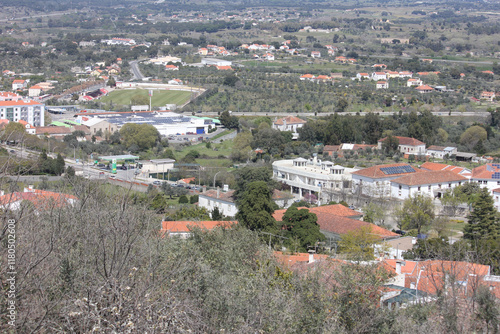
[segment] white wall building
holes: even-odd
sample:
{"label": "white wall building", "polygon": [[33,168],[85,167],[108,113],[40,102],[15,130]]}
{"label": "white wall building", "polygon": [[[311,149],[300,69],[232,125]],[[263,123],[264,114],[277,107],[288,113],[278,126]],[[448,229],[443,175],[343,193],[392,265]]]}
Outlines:
{"label": "white wall building", "polygon": [[441,198],[446,191],[463,184],[467,182],[467,178],[451,171],[448,171],[429,171],[422,173],[413,173],[391,180],[391,197],[404,200],[412,196],[419,195],[428,196],[432,198]]}
{"label": "white wall building", "polygon": [[442,159],[443,159],[447,154],[450,159],[452,155],[456,155],[458,151],[456,147],[445,147],[432,145],[427,148],[426,153],[429,156],[433,156],[431,157]]}
{"label": "white wall building", "polygon": [[298,139],[298,132],[297,130],[302,127],[308,122],[306,121],[294,116],[288,116],[283,118],[277,119],[273,122],[272,128],[281,131],[288,131],[292,132],[293,136],[293,139]]}
{"label": "white wall building", "polygon": [[[393,138],[397,138],[399,143],[398,149],[401,153],[411,155],[409,154],[418,155],[425,155],[426,152],[425,143],[422,142],[414,138],[405,137],[397,136],[393,136]],[[383,143],[388,137],[378,140],[378,148],[380,151],[383,147]]]}
{"label": "white wall building", "polygon": [[307,194],[313,194],[324,203],[331,201],[330,195],[334,192],[348,191],[351,186],[351,173],[357,170],[353,168],[346,168],[342,166],[336,165],[333,162],[314,159],[297,158],[292,160],[282,160],[273,162],[273,178],[292,187],[292,193],[299,198],[303,197]]}
{"label": "white wall building", "polygon": [[483,188],[487,188],[491,192],[492,192],[500,187],[500,164],[494,163],[488,163],[488,164],[474,168],[472,172],[471,182],[476,182]]}
{"label": "white wall building", "polygon": [[405,163],[378,165],[356,171],[352,173],[352,192],[355,194],[378,198],[387,198],[391,197],[391,181],[400,177],[413,173],[421,173],[422,171]]}
{"label": "white wall building", "polygon": [[17,122],[23,120],[32,125],[36,127],[44,126],[44,118],[45,106],[43,103],[39,103],[29,99],[24,99],[20,96],[12,97],[12,100],[6,101],[0,101],[0,119],[6,119],[10,121]]}
{"label": "white wall building", "polygon": [[209,190],[203,193],[200,193],[199,196],[198,206],[201,207],[206,208],[210,213],[217,207],[222,214],[229,217],[234,217],[238,211],[235,203],[233,197],[235,191],[229,191],[225,192],[218,189],[216,190]]}
{"label": "white wall building", "polygon": [[223,60],[215,58],[203,58],[201,61],[202,64],[206,66],[231,66],[232,64],[232,62],[227,60]]}

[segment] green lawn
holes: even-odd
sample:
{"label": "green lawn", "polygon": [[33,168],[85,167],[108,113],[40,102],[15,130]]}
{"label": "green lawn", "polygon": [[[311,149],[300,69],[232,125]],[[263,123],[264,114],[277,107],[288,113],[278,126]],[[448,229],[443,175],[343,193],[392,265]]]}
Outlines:
{"label": "green lawn", "polygon": [[[188,101],[192,93],[188,91],[164,90],[153,90],[152,105],[157,107],[161,106],[165,106],[167,104],[174,104],[181,105]],[[131,105],[131,98],[136,95],[139,95],[146,98],[148,102],[149,100],[148,90],[144,89],[126,89],[124,90],[115,90],[109,93],[108,96],[102,97],[101,100],[104,103],[112,102],[119,105]]]}

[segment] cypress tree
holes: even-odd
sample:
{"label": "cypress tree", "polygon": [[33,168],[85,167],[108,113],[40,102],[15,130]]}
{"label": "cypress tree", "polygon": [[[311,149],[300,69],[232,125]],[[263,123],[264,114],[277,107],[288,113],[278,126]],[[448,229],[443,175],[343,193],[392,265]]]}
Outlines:
{"label": "cypress tree", "polygon": [[494,208],[493,199],[486,188],[482,188],[479,193],[476,200],[472,205],[472,211],[468,217],[469,220],[464,229],[464,238],[469,240],[480,239],[497,239],[500,235],[500,222],[497,210]]}

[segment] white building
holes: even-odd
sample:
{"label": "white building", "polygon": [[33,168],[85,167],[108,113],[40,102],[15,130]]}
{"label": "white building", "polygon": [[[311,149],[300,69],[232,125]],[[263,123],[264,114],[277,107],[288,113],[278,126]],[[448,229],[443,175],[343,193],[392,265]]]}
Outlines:
{"label": "white building", "polygon": [[292,187],[292,193],[296,195],[300,199],[307,194],[313,194],[322,202],[329,202],[333,192],[341,192],[351,188],[351,174],[358,169],[348,168],[337,165],[330,161],[324,161],[313,159],[296,158],[292,160],[282,160],[273,162],[273,178]]}
{"label": "white building", "polygon": [[[397,136],[393,136],[393,138],[397,138],[399,143],[398,148],[401,153],[411,155],[409,154],[418,155],[425,155],[426,151],[425,147],[425,143],[422,142],[414,138],[405,137]],[[383,146],[382,147],[383,143],[388,137],[378,140],[378,149],[381,150]]]}
{"label": "white building", "polygon": [[306,121],[294,116],[288,116],[283,118],[277,119],[273,122],[272,128],[281,131],[288,131],[292,132],[293,136],[293,139],[298,139],[298,134],[297,130],[304,126],[307,122],[308,121]]}
{"label": "white building", "polygon": [[371,79],[374,81],[387,80],[387,74],[384,72],[373,72],[371,76]]}
{"label": "white building", "polygon": [[447,155],[449,159],[452,155],[456,155],[458,151],[456,147],[445,147],[433,145],[432,145],[427,148],[426,153],[429,156],[436,158],[442,159]]}
{"label": "white building", "polygon": [[441,198],[446,191],[467,182],[467,178],[451,171],[443,170],[445,171],[429,171],[421,173],[413,173],[391,180],[391,197],[403,200],[416,195],[421,195],[428,196],[432,198]]}
{"label": "white building", "polygon": [[24,89],[26,88],[29,81],[29,79],[25,80],[21,79],[17,79],[13,81],[12,86],[12,90],[15,91],[19,89],[23,90]]}
{"label": "white building", "polygon": [[410,174],[424,172],[419,169],[405,163],[400,163],[396,164],[390,164],[374,166],[356,171],[352,173],[352,192],[355,194],[378,198],[387,198],[391,197],[391,181],[400,177]]}
{"label": "white building", "polygon": [[16,95],[11,97],[11,100],[0,101],[0,119],[6,119],[10,121],[17,122],[23,120],[32,125],[36,127],[44,126],[44,118],[45,106],[43,103],[39,103],[29,99],[24,99],[20,96]]}
{"label": "white building", "polygon": [[500,188],[497,188],[492,191],[493,201],[493,203],[498,212],[499,210],[500,212]]}
{"label": "white building", "polygon": [[500,187],[500,164],[496,163],[488,163],[488,164],[474,168],[472,171],[471,182],[476,182],[483,188],[487,188],[491,192],[496,189]]}
{"label": "white building", "polygon": [[215,58],[203,58],[201,61],[202,64],[206,66],[231,66],[232,64],[232,62],[227,60],[223,60]]}
{"label": "white building", "polygon": [[389,87],[389,83],[386,81],[378,81],[376,84],[376,89],[388,89]]}
{"label": "white building", "polygon": [[168,179],[169,171],[173,169],[174,167],[175,160],[171,159],[154,159],[152,160],[142,160],[138,161],[141,171],[141,176],[150,177],[156,177],[157,179],[159,175],[165,176],[162,179]]}

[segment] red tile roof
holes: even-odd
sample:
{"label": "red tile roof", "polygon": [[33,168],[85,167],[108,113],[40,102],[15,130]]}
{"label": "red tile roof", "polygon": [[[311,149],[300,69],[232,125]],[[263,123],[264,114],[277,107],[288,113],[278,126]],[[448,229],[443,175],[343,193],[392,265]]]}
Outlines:
{"label": "red tile roof", "polygon": [[162,232],[167,232],[171,233],[174,232],[181,233],[186,232],[190,232],[193,227],[197,227],[202,229],[211,230],[217,227],[222,227],[227,228],[233,225],[237,224],[237,221],[162,221]]}
{"label": "red tile roof", "polygon": [[498,164],[488,163],[488,164],[474,168],[472,171],[472,178],[485,179],[492,179],[493,174],[496,173],[500,172],[500,164]]}
{"label": "red tile roof", "polygon": [[21,100],[13,101],[0,101],[0,107],[14,106],[18,106],[37,105],[42,105],[42,103],[39,103],[32,100],[25,101],[20,99]]}
{"label": "red tile roof", "polygon": [[[398,139],[399,145],[412,146],[419,146],[424,145],[426,144],[414,138],[398,136],[393,136],[393,138],[397,138]],[[379,142],[383,142],[388,138],[386,137],[379,140],[377,141]]]}
{"label": "red tile roof", "polygon": [[[374,166],[357,171],[351,174],[356,175],[363,176],[375,179],[380,178],[394,178],[398,176],[401,176],[409,174],[409,173],[392,174],[390,175],[384,173],[381,169],[381,168],[392,167],[409,166],[408,164],[404,163],[399,163],[395,164],[391,164],[381,165]],[[418,173],[425,172],[415,167],[411,167],[415,170],[415,173]]]}
{"label": "red tile roof", "polygon": [[[279,251],[275,251],[274,254],[275,258],[282,264],[286,266],[292,266],[298,263],[308,263],[309,261],[309,253],[284,254],[284,253]],[[313,255],[314,261],[327,259],[329,255],[323,254],[315,254]]]}
{"label": "red tile roof", "polygon": [[446,170],[451,171],[455,173],[460,174],[466,170],[465,168],[456,166],[432,162],[425,162],[419,167],[422,169],[432,171],[437,171]]}
{"label": "red tile roof", "polygon": [[443,183],[461,181],[466,181],[467,178],[451,171],[444,170],[442,171],[430,171],[422,173],[412,173],[392,180],[392,182],[400,184],[409,185],[422,185]]}
{"label": "red tile roof", "polygon": [[306,121],[294,116],[288,116],[283,118],[277,119],[274,123],[274,124],[279,125],[283,125],[286,120],[286,124],[305,124],[306,122]]}
{"label": "red tile roof", "polygon": [[421,91],[425,91],[430,90],[430,91],[434,90],[433,88],[427,85],[422,85],[417,87],[414,89]]}
{"label": "red tile roof", "polygon": [[[358,217],[364,215],[357,211],[351,209],[341,204],[335,204],[333,205],[328,205],[317,207],[305,208],[307,207],[300,207],[297,209],[307,209],[311,212],[316,214],[318,216],[323,213],[339,216],[346,217]],[[273,216],[276,221],[282,221],[282,218],[286,211],[286,209],[274,210]]]}
{"label": "red tile roof", "polygon": [[61,207],[70,204],[70,200],[77,200],[78,198],[72,195],[41,190],[35,189],[31,191],[20,192],[16,192],[0,196],[0,204],[6,208],[16,202],[25,200],[32,202],[37,209],[41,209],[42,208],[47,209],[53,207]]}

